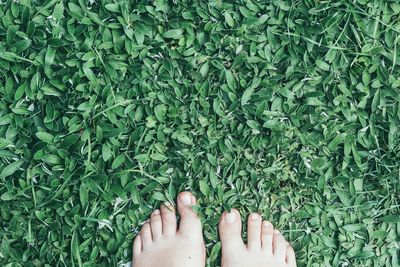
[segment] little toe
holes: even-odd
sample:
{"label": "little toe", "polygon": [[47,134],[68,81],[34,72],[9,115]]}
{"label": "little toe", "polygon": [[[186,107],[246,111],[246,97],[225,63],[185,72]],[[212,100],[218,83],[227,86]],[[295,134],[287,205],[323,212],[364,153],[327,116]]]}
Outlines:
{"label": "little toe", "polygon": [[248,240],[247,245],[249,249],[253,250],[257,250],[261,249],[261,224],[262,220],[260,215],[256,213],[253,213],[249,215],[248,220]]}
{"label": "little toe", "polygon": [[196,204],[196,200],[192,194],[188,192],[181,192],[178,197],[178,210],[180,217],[179,233],[183,235],[192,236],[193,231],[201,233],[201,223],[199,218],[197,214],[193,211],[192,206]]}
{"label": "little toe", "polygon": [[139,235],[138,234],[134,240],[133,247],[133,254],[135,257],[139,255],[141,253],[142,249],[142,245],[141,236]]}
{"label": "little toe", "polygon": [[223,253],[228,250],[228,253],[236,251],[238,249],[243,249],[244,245],[241,235],[241,230],[242,226],[239,212],[235,209],[232,209],[230,213],[226,212],[223,213],[219,224],[219,231],[222,247]]}
{"label": "little toe", "polygon": [[267,253],[268,255],[272,255],[273,253],[273,228],[272,224],[268,221],[263,221],[262,226],[262,231],[261,235],[262,247],[263,251]]}
{"label": "little toe", "polygon": [[167,202],[162,205],[161,206],[161,213],[162,221],[163,229],[162,227],[163,235],[167,236],[172,236],[176,234],[177,227],[177,223],[175,209],[173,205],[172,205],[168,202]]}
{"label": "little toe", "polygon": [[161,239],[162,237],[162,222],[160,212],[158,209],[152,213],[150,221],[152,236],[153,241],[157,241]]}
{"label": "little toe", "polygon": [[286,257],[286,242],[284,238],[281,233],[277,230],[274,230],[273,243],[273,252],[276,257],[281,260],[281,259],[284,261]]}
{"label": "little toe", "polygon": [[142,246],[144,250],[150,247],[152,243],[152,236],[150,222],[149,224],[148,222],[143,225],[140,233]]}
{"label": "little toe", "polygon": [[295,253],[293,247],[289,245],[288,247],[287,245],[286,254],[286,261],[288,265],[288,267],[295,267],[297,266],[296,261]]}

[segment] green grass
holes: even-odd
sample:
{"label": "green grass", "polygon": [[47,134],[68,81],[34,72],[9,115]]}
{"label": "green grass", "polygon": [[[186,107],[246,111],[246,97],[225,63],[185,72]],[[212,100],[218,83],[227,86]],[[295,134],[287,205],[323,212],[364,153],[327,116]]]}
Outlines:
{"label": "green grass", "polygon": [[400,46],[400,5],[398,1],[370,0],[335,1],[299,0],[174,1],[52,0],[1,0],[0,8],[0,266],[115,266],[130,259],[132,239],[153,209],[166,200],[174,200],[179,191],[192,190],[200,201],[197,209],[203,220],[210,266],[219,266],[220,248],[216,227],[221,211],[236,207],[244,216],[253,211],[258,211],[280,229],[295,248],[299,266],[399,266],[400,230]]}

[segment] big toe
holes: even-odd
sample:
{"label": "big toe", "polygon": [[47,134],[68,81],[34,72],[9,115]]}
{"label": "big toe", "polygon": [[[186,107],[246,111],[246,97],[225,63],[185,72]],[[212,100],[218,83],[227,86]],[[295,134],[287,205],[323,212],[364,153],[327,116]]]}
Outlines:
{"label": "big toe", "polygon": [[287,246],[286,261],[289,267],[295,267],[297,266],[296,262],[296,258],[295,253],[293,249],[290,245]]}
{"label": "big toe", "polygon": [[244,247],[243,241],[241,237],[241,230],[242,226],[239,212],[235,209],[232,209],[230,213],[224,212],[221,218],[219,225],[219,232],[223,251],[234,251]]}
{"label": "big toe", "polygon": [[183,192],[179,194],[177,203],[178,211],[180,216],[179,233],[186,236],[191,235],[195,232],[201,233],[201,223],[199,218],[197,214],[193,211],[193,207],[196,203],[196,198],[189,192]]}
{"label": "big toe", "polygon": [[285,240],[281,233],[277,230],[274,230],[273,245],[274,255],[280,260],[285,260],[286,256],[286,251],[287,245]]}

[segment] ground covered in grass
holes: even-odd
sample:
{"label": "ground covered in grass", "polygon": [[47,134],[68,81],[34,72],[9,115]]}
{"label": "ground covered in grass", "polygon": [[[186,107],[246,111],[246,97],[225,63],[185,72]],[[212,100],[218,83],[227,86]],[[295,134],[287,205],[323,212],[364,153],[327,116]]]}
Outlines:
{"label": "ground covered in grass", "polygon": [[294,245],[300,266],[399,266],[400,230],[400,123],[400,46],[400,4],[396,1],[373,0],[335,1],[300,0],[171,1],[55,0],[1,0],[0,8],[0,266],[116,266],[130,260],[132,239],[151,212],[162,201],[173,201],[180,190],[192,190],[200,201],[197,210],[203,219],[210,266],[219,266],[220,248],[216,226],[221,212],[236,206],[244,216],[251,211],[258,211],[275,224]]}

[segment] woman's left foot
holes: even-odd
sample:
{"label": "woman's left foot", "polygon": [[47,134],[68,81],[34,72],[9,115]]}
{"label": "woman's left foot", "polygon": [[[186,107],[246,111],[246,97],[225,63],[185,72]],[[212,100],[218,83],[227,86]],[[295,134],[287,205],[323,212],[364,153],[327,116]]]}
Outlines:
{"label": "woman's left foot", "polygon": [[196,199],[190,192],[183,192],[178,195],[177,205],[180,218],[179,230],[177,224],[175,210],[173,206],[167,203],[162,205],[160,209],[153,212],[149,221],[143,225],[140,233],[135,239],[133,247],[133,267],[185,267],[189,266],[194,267],[205,267],[205,247],[202,232],[202,228],[200,220],[196,213],[192,210],[192,206],[196,204]]}

